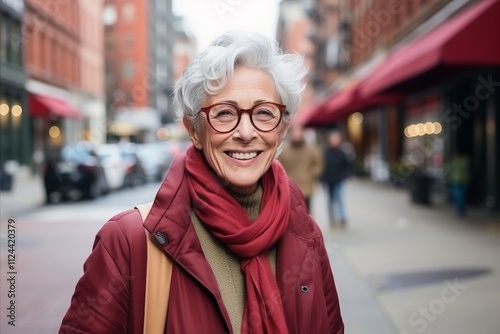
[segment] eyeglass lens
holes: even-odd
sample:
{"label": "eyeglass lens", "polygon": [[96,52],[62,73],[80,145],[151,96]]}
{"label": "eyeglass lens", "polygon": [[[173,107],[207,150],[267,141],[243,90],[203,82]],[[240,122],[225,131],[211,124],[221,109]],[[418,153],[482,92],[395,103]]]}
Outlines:
{"label": "eyeglass lens", "polygon": [[[219,104],[214,106],[210,109],[209,116],[209,122],[216,131],[224,132],[228,132],[234,129],[237,125],[241,116],[241,114],[236,106],[229,104]],[[281,119],[281,113],[279,107],[273,104],[262,103],[255,106],[251,109],[251,121],[256,128],[261,131],[270,131],[277,127]]]}

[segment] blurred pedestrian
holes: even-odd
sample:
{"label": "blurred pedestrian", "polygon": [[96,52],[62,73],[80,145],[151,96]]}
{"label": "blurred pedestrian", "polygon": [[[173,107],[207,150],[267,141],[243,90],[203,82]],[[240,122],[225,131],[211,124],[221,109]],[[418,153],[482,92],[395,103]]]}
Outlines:
{"label": "blurred pedestrian", "polygon": [[321,175],[323,168],[323,158],[317,147],[312,144],[306,142],[304,135],[304,131],[303,127],[297,124],[290,125],[288,139],[278,157],[279,160],[285,169],[288,175],[300,188],[304,196],[308,210],[310,211],[310,202],[316,182]]}
{"label": "blurred pedestrian", "polygon": [[448,166],[447,174],[451,189],[451,193],[455,211],[458,216],[464,216],[466,212],[467,202],[467,195],[470,178],[470,159],[465,153],[458,151],[453,157]]}
{"label": "blurred pedestrian", "polygon": [[299,105],[305,73],[301,56],[281,53],[277,43],[260,34],[228,32],[218,38],[189,65],[174,89],[174,103],[193,144],[174,160],[156,196],[143,225],[138,210],[129,210],[112,218],[98,233],[92,254],[87,259],[83,276],[78,283],[70,307],[63,321],[60,333],[142,333],[144,323],[146,246],[144,228],[154,237],[163,255],[170,259],[173,266],[168,303],[168,313],[157,318],[164,333],[344,333],[338,298],[330,264],[320,229],[308,213],[298,187],[289,182],[283,167],[275,159],[278,148]]}
{"label": "blurred pedestrian", "polygon": [[343,145],[343,141],[341,133],[337,130],[333,130],[328,134],[327,145],[324,151],[324,158],[325,168],[321,179],[326,184],[328,193],[328,206],[330,222],[331,227],[335,225],[337,221],[337,215],[339,221],[342,226],[346,226],[346,212],[345,205],[344,182],[352,173],[353,163],[348,154],[342,147]]}

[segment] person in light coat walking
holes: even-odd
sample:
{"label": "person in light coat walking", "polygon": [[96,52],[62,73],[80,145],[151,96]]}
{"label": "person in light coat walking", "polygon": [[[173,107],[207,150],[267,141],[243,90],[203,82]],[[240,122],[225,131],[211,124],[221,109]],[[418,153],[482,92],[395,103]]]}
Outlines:
{"label": "person in light coat walking", "polygon": [[311,198],[314,192],[316,183],[323,172],[324,164],[321,152],[317,147],[305,141],[304,130],[302,126],[298,124],[293,124],[289,130],[289,140],[285,143],[282,151],[278,157],[288,175],[299,187],[303,193],[308,210],[310,211],[311,203]]}

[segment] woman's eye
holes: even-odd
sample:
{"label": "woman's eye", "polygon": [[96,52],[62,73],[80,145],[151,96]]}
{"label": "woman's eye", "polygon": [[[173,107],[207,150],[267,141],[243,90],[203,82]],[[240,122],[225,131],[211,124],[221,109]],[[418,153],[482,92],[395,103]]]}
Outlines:
{"label": "woman's eye", "polygon": [[274,117],[274,113],[270,110],[265,108],[262,108],[255,111],[255,115],[259,117]]}
{"label": "woman's eye", "polygon": [[216,118],[226,118],[237,117],[237,111],[231,108],[220,108],[222,109],[214,110],[213,113],[213,117]]}
{"label": "woman's eye", "polygon": [[221,110],[217,112],[217,117],[227,116],[231,116],[234,115],[234,112],[229,109],[223,109],[225,110]]}

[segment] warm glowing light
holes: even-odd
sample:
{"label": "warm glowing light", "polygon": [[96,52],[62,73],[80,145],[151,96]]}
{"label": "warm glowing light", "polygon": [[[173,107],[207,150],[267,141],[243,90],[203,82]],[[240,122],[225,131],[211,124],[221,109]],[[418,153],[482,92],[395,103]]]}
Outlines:
{"label": "warm glowing light", "polygon": [[167,140],[169,136],[169,132],[167,128],[161,127],[163,128],[159,128],[156,133],[157,138],[162,141]]}
{"label": "warm glowing light", "polygon": [[430,122],[426,122],[424,125],[425,129],[425,133],[429,135],[434,134],[435,128],[434,123]]}
{"label": "warm glowing light", "polygon": [[412,124],[407,126],[404,130],[404,135],[408,138],[412,138],[417,136],[421,136],[437,134],[441,133],[442,129],[441,123],[437,122],[427,122],[424,124],[425,123]]}
{"label": "warm glowing light", "polygon": [[9,107],[6,103],[2,103],[0,106],[0,115],[2,116],[6,116],[9,112]]}
{"label": "warm glowing light", "polygon": [[410,138],[412,137],[410,134],[409,130],[410,126],[408,126],[404,129],[404,133],[405,137]]}
{"label": "warm glowing light", "polygon": [[356,124],[361,124],[363,122],[364,118],[363,114],[359,112],[356,112],[351,115],[352,122]]}
{"label": "warm glowing light", "polygon": [[413,125],[408,126],[408,132],[410,136],[410,137],[414,137],[417,136],[417,128],[416,126],[412,124]]}
{"label": "warm glowing light", "polygon": [[442,129],[442,125],[438,122],[435,122],[433,123],[434,127],[434,134],[437,134],[441,133]]}
{"label": "warm glowing light", "polygon": [[56,126],[51,126],[49,130],[49,136],[54,139],[59,137],[61,133],[60,128]]}
{"label": "warm glowing light", "polygon": [[417,125],[413,124],[412,127],[414,136],[419,136],[420,134],[419,129]]}
{"label": "warm glowing light", "polygon": [[22,113],[22,107],[18,105],[14,105],[12,108],[12,115],[15,117],[19,117]]}
{"label": "warm glowing light", "polygon": [[425,125],[422,123],[418,123],[416,126],[418,130],[417,131],[418,135],[421,136],[425,135],[426,133]]}

